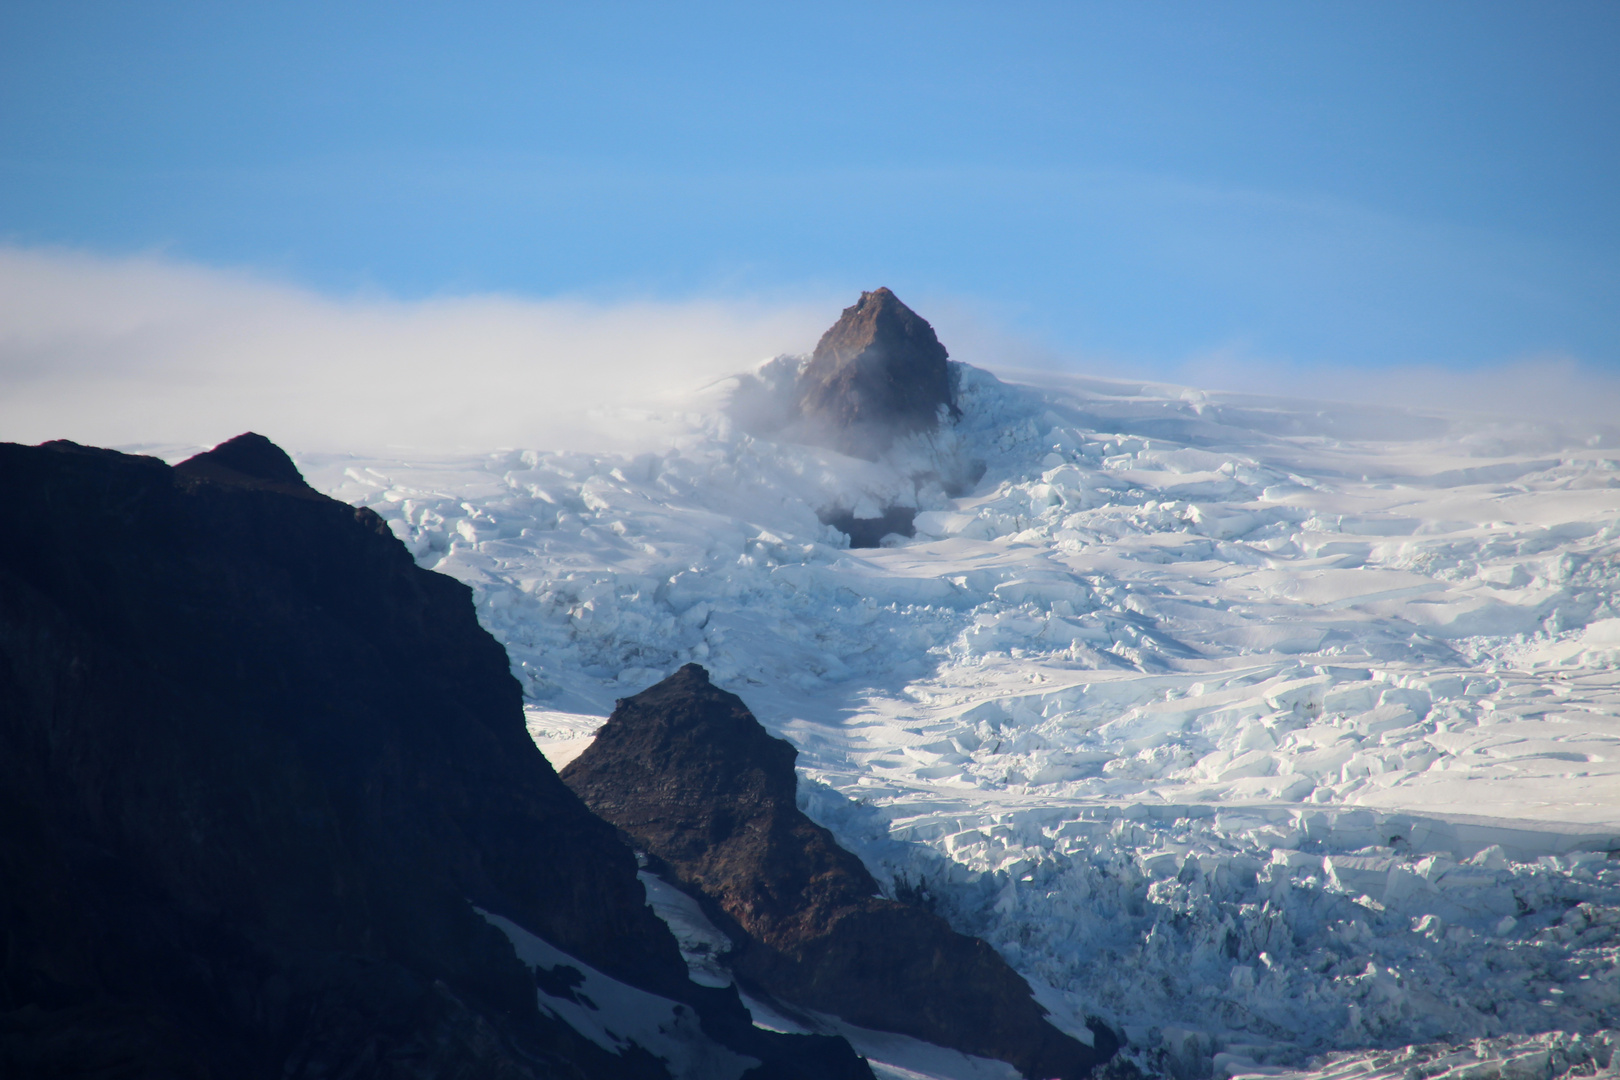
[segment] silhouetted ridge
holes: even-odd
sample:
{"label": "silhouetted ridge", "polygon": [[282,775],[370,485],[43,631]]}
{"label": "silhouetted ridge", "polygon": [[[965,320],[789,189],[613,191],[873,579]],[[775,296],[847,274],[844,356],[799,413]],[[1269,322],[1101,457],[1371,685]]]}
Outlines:
{"label": "silhouetted ridge", "polygon": [[285,451],[264,436],[249,431],[181,462],[176,468],[185,474],[203,476],[218,480],[236,479],[231,474],[255,480],[305,487],[307,483]]}
{"label": "silhouetted ridge", "polygon": [[764,1063],[750,1078],[871,1079],[843,1040],[776,1035],[754,1028],[736,995],[692,985],[672,935],[646,904],[633,853],[563,785],[525,732],[521,696],[503,647],[478,625],[467,585],[419,568],[377,515],[313,492],[274,444],[249,434],[172,469],[159,460],[57,442],[34,448],[0,443],[0,504],[27,526],[0,532],[0,1076],[241,1077],[253,1080],[396,1080],[461,1077],[655,1080],[668,1074],[646,1051],[611,1055],[538,1007],[536,975],[472,905],[505,917],[610,976],[696,1008],[707,1033]]}
{"label": "silhouetted ridge", "polygon": [[739,698],[712,685],[704,668],[690,663],[662,682],[620,703],[591,746],[563,771],[563,779],[601,816],[618,826],[671,880],[693,893],[737,945],[727,960],[741,983],[794,1005],[837,1015],[858,1025],[904,1034],[1016,1065],[1027,1077],[1083,1077],[1118,1044],[1101,1026],[1096,1051],[1049,1025],[1025,982],[985,942],[956,933],[937,914],[876,896],[879,886],[859,860],[796,808],[795,748],[765,731]]}

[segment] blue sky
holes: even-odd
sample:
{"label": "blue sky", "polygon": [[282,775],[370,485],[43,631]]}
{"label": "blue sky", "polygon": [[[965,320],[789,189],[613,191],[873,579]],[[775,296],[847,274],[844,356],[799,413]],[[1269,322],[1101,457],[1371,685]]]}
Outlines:
{"label": "blue sky", "polygon": [[886,283],[936,323],[994,328],[985,341],[1018,341],[1019,358],[1169,377],[1212,365],[1473,368],[1559,355],[1610,373],[1620,364],[1620,3],[903,4],[94,4],[21,1],[0,6],[0,242],[24,250],[64,248],[111,257],[139,254],[254,273],[337,297],[425,298],[490,294],[612,303],[732,300],[827,306],[826,322],[861,289]]}

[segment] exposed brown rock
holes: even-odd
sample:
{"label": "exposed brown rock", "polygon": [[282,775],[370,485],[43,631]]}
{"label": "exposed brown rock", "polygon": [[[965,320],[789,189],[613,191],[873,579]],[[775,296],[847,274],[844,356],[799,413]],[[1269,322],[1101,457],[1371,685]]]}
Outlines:
{"label": "exposed brown rock", "polygon": [[[17,526],[0,532],[0,1076],[323,1078],[659,1078],[666,1071],[648,1055],[611,1056],[538,1009],[535,977],[472,905],[503,915],[612,976],[698,1007],[706,1030],[767,1063],[759,1076],[871,1076],[842,1042],[778,1044],[781,1038],[752,1028],[738,1001],[690,983],[673,938],[645,904],[632,852],[563,785],[524,732],[520,692],[502,647],[477,624],[468,586],[418,567],[378,516],[313,492],[278,447],[247,435],[179,466],[66,443],[0,447],[0,501]],[[830,1067],[805,1071],[797,1063],[820,1054]]]}
{"label": "exposed brown rock", "polygon": [[791,1004],[837,1015],[854,1024],[900,1033],[1011,1063],[1029,1077],[1082,1077],[1112,1049],[1093,1050],[1048,1024],[1025,981],[983,941],[956,933],[937,914],[877,896],[879,886],[858,859],[796,808],[795,748],[765,731],[738,697],[713,686],[699,665],[687,665],[661,683],[620,703],[591,746],[563,771],[562,777],[598,815],[616,825],[674,881],[695,895],[738,943],[730,962],[739,980]]}
{"label": "exposed brown rock", "polygon": [[875,459],[901,434],[935,429],[942,405],[952,416],[957,414],[950,383],[947,352],[928,323],[885,288],[863,293],[858,303],[844,310],[841,317],[823,336],[798,382],[799,420],[811,437],[853,456]]}

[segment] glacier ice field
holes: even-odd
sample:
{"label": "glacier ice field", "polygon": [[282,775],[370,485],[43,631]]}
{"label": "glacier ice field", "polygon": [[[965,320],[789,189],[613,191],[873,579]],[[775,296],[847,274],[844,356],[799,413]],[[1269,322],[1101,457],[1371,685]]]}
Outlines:
{"label": "glacier ice field", "polygon": [[[657,419],[663,442],[641,454],[519,450],[428,458],[329,454],[298,459],[315,487],[381,514],[422,565],[469,583],[483,624],[508,648],[535,740],[559,765],[581,749],[615,703],[694,660],[798,749],[802,804],[901,898],[930,905],[960,929],[986,938],[1029,980],[1059,1025],[1081,1034],[1090,1015],[1125,1033],[1136,1065],[1179,1080],[1237,1076],[1545,1078],[1620,1072],[1620,440],[1612,429],[1409,408],[1333,405],[1047,374],[1017,384],[953,364],[963,420],[935,435],[905,439],[878,463],[747,433],[726,414],[723,387]],[[869,518],[891,505],[917,509],[915,536],[856,551],[816,513],[834,507]],[[977,486],[953,498],[937,479],[968,461],[984,464]],[[781,357],[744,378],[768,380],[792,364]]]}

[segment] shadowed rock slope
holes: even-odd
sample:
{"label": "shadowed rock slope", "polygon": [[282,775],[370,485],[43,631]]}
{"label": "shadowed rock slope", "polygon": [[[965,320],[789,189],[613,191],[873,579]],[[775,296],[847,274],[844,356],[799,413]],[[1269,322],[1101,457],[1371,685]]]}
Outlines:
{"label": "shadowed rock slope", "polygon": [[885,288],[863,293],[858,303],[844,310],[839,320],[824,334],[798,380],[798,413],[809,437],[851,455],[875,460],[900,435],[937,428],[941,406],[956,416],[945,349],[929,324]]}
{"label": "shadowed rock slope", "polygon": [[[502,647],[478,626],[467,586],[417,567],[379,518],[308,489],[284,452],[251,434],[178,465],[60,442],[33,448],[0,443],[0,502],[10,515],[0,552],[0,1076],[213,1077],[658,1077],[666,1071],[645,1052],[611,1056],[538,1009],[535,976],[471,904],[506,917],[619,980],[699,1006],[704,1024],[745,1053],[779,1060],[757,1076],[871,1076],[843,1043],[777,1045],[749,1025],[739,1002],[690,984],[672,936],[646,905],[631,851],[562,784],[525,734],[519,690]],[[821,1054],[835,1064],[820,1072],[790,1065]]]}
{"label": "shadowed rock slope", "polygon": [[973,1054],[1009,1061],[1029,1077],[1080,1077],[1113,1049],[1104,1030],[1096,1051],[1049,1025],[1026,983],[985,942],[953,932],[943,919],[927,911],[876,896],[879,887],[862,863],[795,807],[795,749],[764,730],[739,698],[712,685],[703,667],[689,664],[661,683],[620,703],[591,746],[563,770],[563,778],[597,814],[618,826],[671,880],[690,891],[737,944],[729,959],[738,980],[791,1004],[835,1014],[854,1024],[902,1033]]}

